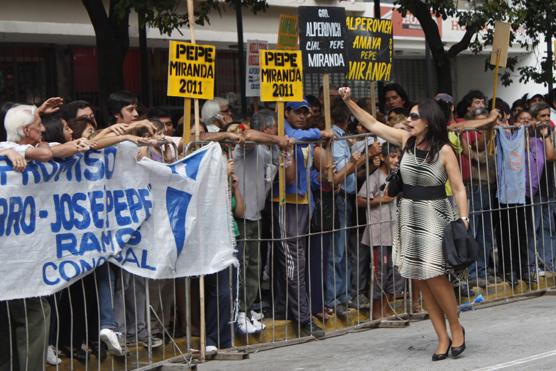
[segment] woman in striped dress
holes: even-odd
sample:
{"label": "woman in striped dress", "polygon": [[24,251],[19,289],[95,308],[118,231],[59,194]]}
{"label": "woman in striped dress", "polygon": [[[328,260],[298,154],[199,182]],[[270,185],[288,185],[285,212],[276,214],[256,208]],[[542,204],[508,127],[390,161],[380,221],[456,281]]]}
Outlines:
{"label": "woman in striped dress", "polygon": [[[456,155],[449,143],[447,129],[447,119],[441,108],[434,100],[427,99],[412,107],[407,123],[408,131],[392,128],[378,121],[350,99],[350,88],[341,88],[339,92],[358,121],[372,133],[404,149],[400,170],[404,185],[402,197],[399,206],[399,229],[394,237],[393,260],[402,276],[414,280],[421,291],[432,323],[438,338],[438,345],[432,357],[433,361],[446,359],[451,348],[453,357],[459,356],[465,349],[465,332],[459,321],[455,293],[447,277],[447,268],[442,246],[444,227],[455,219],[455,213],[445,193],[445,184],[448,179],[451,183],[459,215],[467,227],[468,223],[468,212],[467,199]],[[450,329],[451,339],[446,324],[446,318]]]}

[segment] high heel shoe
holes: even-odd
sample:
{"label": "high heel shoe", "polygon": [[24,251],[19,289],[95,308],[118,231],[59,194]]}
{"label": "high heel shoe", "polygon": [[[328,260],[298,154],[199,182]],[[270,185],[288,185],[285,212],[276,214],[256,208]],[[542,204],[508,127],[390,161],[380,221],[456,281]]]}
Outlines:
{"label": "high heel shoe", "polygon": [[432,361],[438,361],[443,360],[447,358],[450,351],[451,346],[452,342],[450,338],[449,340],[449,344],[447,349],[445,353],[440,354],[434,353],[432,356]]}
{"label": "high heel shoe", "polygon": [[464,340],[462,345],[457,347],[452,347],[451,353],[452,351],[452,357],[457,357],[463,353],[466,348],[465,339],[465,329],[462,327],[463,336]]}

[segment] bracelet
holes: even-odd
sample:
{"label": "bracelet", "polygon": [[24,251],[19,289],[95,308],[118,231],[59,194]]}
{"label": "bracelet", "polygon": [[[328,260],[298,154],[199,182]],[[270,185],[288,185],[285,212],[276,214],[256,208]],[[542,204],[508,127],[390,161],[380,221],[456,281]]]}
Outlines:
{"label": "bracelet", "polygon": [[468,223],[469,223],[469,217],[460,217],[460,219]]}

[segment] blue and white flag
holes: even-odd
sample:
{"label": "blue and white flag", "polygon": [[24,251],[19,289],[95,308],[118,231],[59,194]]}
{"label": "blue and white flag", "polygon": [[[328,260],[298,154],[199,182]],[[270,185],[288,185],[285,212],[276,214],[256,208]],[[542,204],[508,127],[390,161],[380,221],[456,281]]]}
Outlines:
{"label": "blue and white flag", "polygon": [[211,274],[238,262],[233,256],[235,243],[232,228],[232,219],[225,159],[217,142],[207,145],[182,160],[172,164],[163,164],[147,159],[136,161],[137,146],[126,142],[114,147],[79,154],[60,162],[30,162],[22,174],[13,171],[5,158],[0,158],[0,301],[51,294],[69,285],[107,261],[111,262],[136,275],[151,278],[170,278]]}

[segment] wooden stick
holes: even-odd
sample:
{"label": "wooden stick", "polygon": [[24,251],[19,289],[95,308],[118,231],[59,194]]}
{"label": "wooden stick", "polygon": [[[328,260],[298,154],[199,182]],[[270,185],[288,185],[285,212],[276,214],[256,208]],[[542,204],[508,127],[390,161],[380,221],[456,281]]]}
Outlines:
{"label": "wooden stick", "polygon": [[493,95],[492,99],[493,105],[492,109],[495,109],[496,107],[497,88],[499,71],[500,51],[500,49],[496,49],[496,64],[494,69],[493,84]]}
{"label": "wooden stick", "polygon": [[[322,78],[323,88],[324,111],[325,125],[325,130],[331,130],[332,125],[331,120],[330,83],[330,77],[328,73],[324,73]],[[333,183],[333,174],[332,163],[333,159],[332,150],[332,146],[328,145],[326,149],[328,154],[328,161],[327,165],[328,169],[327,174],[328,182]]]}
{"label": "wooden stick", "polygon": [[[200,348],[201,360],[204,361],[206,356],[206,326],[205,322],[206,317],[205,304],[205,295],[204,274],[199,279],[199,289],[200,311]],[[187,0],[187,5],[188,17],[190,33],[191,43],[196,43],[194,26],[195,22],[194,11],[194,5],[193,0]],[[200,137],[199,100],[194,98],[195,135],[195,141],[198,142]]]}
{"label": "wooden stick", "polygon": [[[280,151],[279,164],[279,205],[281,206],[285,205],[285,175],[284,156],[283,151]],[[283,136],[285,135],[284,120],[284,102],[278,101],[276,104],[277,113],[278,121],[278,135]]]}
{"label": "wooden stick", "polygon": [[183,119],[184,117],[183,124],[183,138],[184,148],[191,140],[191,124],[190,126],[191,120],[191,99],[187,98],[184,98],[184,110]]}

